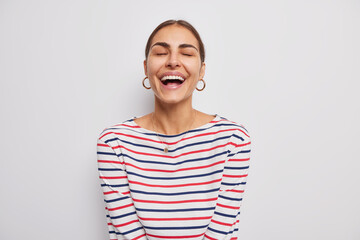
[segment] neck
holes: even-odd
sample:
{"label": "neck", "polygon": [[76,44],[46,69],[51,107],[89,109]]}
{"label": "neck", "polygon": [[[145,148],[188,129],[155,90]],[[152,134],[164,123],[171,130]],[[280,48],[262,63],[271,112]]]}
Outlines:
{"label": "neck", "polygon": [[192,108],[192,101],[191,96],[183,102],[175,104],[165,104],[161,102],[155,97],[155,108],[153,118],[155,128],[158,133],[169,135],[173,135],[182,133],[187,131],[191,129],[195,121],[196,110]]}

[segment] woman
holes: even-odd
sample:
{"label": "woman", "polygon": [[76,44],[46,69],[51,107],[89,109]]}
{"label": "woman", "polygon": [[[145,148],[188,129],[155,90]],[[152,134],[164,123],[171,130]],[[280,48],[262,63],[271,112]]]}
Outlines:
{"label": "woman", "polygon": [[[143,82],[144,87],[153,90],[155,99],[155,110],[147,115],[129,120],[105,129],[98,138],[98,161],[101,184],[105,200],[110,239],[237,239],[239,222],[240,207],[249,166],[250,138],[244,127],[217,115],[209,115],[192,108],[192,95],[195,89],[200,91],[204,89],[205,57],[204,47],[198,32],[186,21],[169,20],[159,25],[149,37],[145,52],[144,68],[146,77]],[[199,81],[203,83],[201,88],[197,87]]]}

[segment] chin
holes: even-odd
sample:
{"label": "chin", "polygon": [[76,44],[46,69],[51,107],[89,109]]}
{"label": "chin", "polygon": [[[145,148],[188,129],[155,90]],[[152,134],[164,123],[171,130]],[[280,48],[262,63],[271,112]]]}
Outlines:
{"label": "chin", "polygon": [[182,102],[183,99],[179,100],[181,99],[160,99],[161,102],[168,104],[176,104]]}
{"label": "chin", "polygon": [[159,101],[163,103],[170,104],[177,104],[185,101],[188,98],[177,96],[169,96],[165,97],[163,96],[162,98],[158,98]]}

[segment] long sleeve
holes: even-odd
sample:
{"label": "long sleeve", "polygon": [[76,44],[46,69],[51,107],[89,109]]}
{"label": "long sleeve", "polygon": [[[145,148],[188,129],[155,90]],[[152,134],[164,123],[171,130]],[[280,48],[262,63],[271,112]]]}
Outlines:
{"label": "long sleeve", "polygon": [[233,240],[237,239],[239,222],[240,208],[245,188],[246,181],[248,174],[250,155],[250,146],[251,142],[246,130],[239,130],[233,134],[230,140],[230,147],[224,169],[220,192],[216,204],[215,210],[210,223],[204,235],[204,239],[218,240],[221,239],[229,239]]}
{"label": "long sleeve", "polygon": [[121,158],[121,154],[119,146],[116,146],[116,139],[111,139],[110,134],[104,135],[97,140],[97,155],[99,175],[105,203],[106,215],[110,237],[111,240],[122,239],[142,240],[147,239],[144,229],[138,218],[130,193],[127,176],[124,168],[124,164]]}

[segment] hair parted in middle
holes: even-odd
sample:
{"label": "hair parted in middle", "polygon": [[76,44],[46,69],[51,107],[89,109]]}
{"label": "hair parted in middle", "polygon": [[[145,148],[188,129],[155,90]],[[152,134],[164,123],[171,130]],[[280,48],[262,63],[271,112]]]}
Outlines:
{"label": "hair parted in middle", "polygon": [[192,32],[193,36],[194,35],[198,42],[199,46],[199,50],[201,61],[202,62],[206,61],[205,60],[205,50],[204,45],[198,32],[190,23],[184,20],[168,20],[163,22],[155,28],[149,37],[146,45],[145,52],[145,57],[147,60],[150,49],[152,41],[157,32],[163,28],[172,25],[178,25],[187,29]]}

